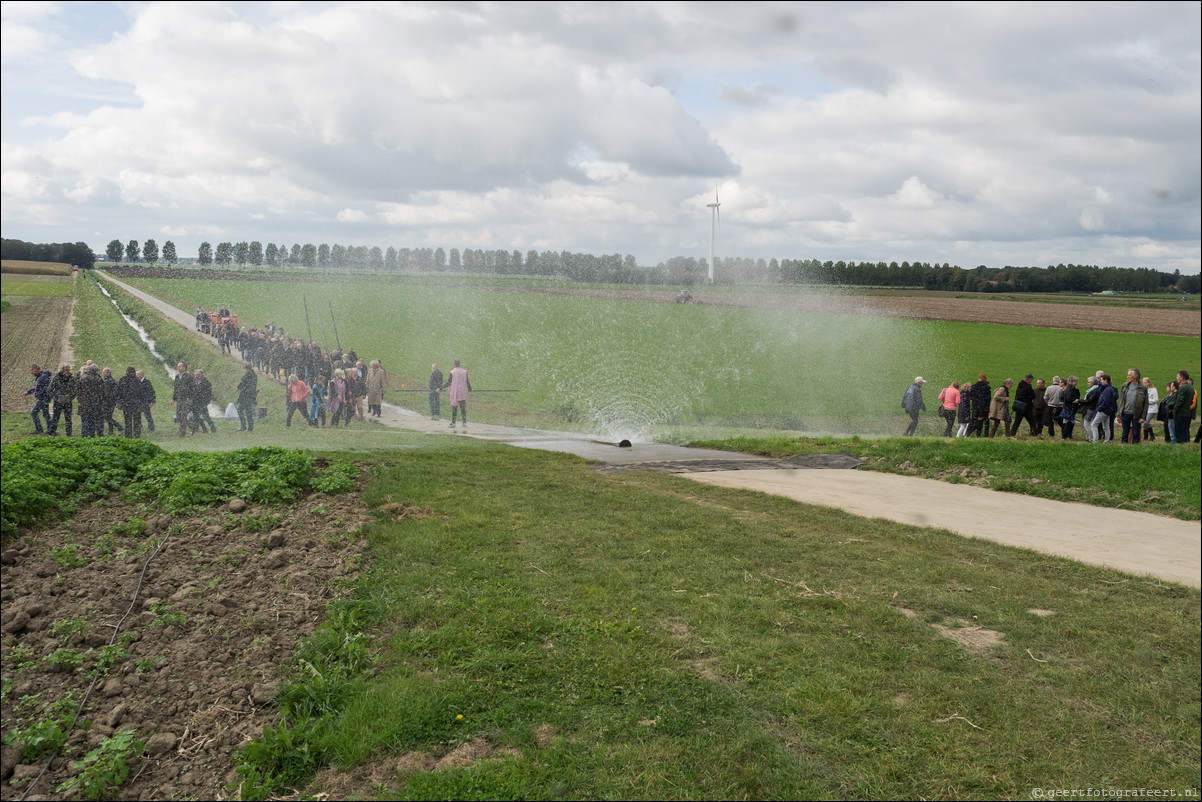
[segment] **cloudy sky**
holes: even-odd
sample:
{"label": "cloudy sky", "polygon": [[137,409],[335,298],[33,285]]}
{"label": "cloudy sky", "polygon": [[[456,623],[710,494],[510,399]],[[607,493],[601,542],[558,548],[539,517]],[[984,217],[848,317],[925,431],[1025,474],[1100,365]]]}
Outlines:
{"label": "cloudy sky", "polygon": [[708,254],[713,197],[721,198],[718,256],[946,262],[967,267],[1080,263],[1200,272],[1201,162],[1200,3],[696,3],[4,2],[2,6],[2,235],[36,242],[85,241],[100,253],[111,239],[174,241],[181,256],[194,256],[201,241],[572,251],[633,254],[640,264]]}

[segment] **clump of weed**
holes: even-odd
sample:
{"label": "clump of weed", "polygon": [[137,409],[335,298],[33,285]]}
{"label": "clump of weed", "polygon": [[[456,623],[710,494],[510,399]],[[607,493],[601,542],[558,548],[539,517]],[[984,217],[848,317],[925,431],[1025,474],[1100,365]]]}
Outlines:
{"label": "clump of weed", "polygon": [[243,516],[240,520],[242,527],[251,532],[260,531],[271,531],[280,527],[283,521],[283,516],[278,514],[268,513],[250,513]]}
{"label": "clump of weed", "polygon": [[110,532],[115,535],[133,538],[144,538],[148,530],[148,524],[144,517],[132,516],[123,522],[114,523],[110,528]]}
{"label": "clump of weed", "polygon": [[187,618],[185,613],[178,611],[174,611],[170,605],[164,602],[156,602],[150,606],[150,610],[156,617],[151,621],[151,626],[158,627],[166,627],[177,626],[182,627],[186,622]]}
{"label": "clump of weed", "polygon": [[335,746],[328,741],[327,719],[342,710],[358,689],[373,661],[369,637],[364,630],[363,610],[354,602],[332,604],[325,623],[297,650],[293,667],[293,680],[281,688],[279,695],[280,711],[283,722],[279,727],[266,727],[260,737],[244,745],[239,751],[237,772],[242,779],[237,789],[242,799],[267,799],[286,787],[303,784],[327,761]]}
{"label": "clump of weed", "polygon": [[65,646],[75,635],[86,635],[94,630],[94,624],[79,615],[71,618],[57,620],[51,626],[49,631],[52,636],[59,640],[60,644]]}
{"label": "clump of weed", "polygon": [[72,673],[82,665],[85,659],[85,654],[76,649],[67,647],[60,647],[43,659],[51,670],[66,673]]}
{"label": "clump of weed", "polygon": [[68,693],[55,701],[38,707],[38,696],[23,697],[18,704],[18,710],[37,711],[20,719],[17,727],[6,733],[3,740],[5,744],[19,748],[22,762],[30,763],[55,751],[65,743],[80,699],[73,693]]}
{"label": "clump of weed", "polygon": [[125,646],[119,643],[102,646],[97,652],[97,657],[96,670],[102,674],[107,674],[118,665],[128,659],[128,652]]}
{"label": "clump of weed", "polygon": [[320,492],[330,495],[337,495],[352,490],[357,476],[357,469],[353,464],[345,460],[334,460],[327,468],[316,475],[311,481],[312,489],[316,492]]}
{"label": "clump of weed", "polygon": [[58,786],[57,791],[74,791],[85,799],[98,800],[111,795],[127,778],[131,769],[131,762],[142,750],[143,742],[138,739],[133,729],[120,731],[103,739],[97,747],[86,754],[82,760],[74,762],[73,766],[79,773]]}
{"label": "clump of weed", "polygon": [[81,567],[88,564],[88,559],[79,555],[79,544],[66,544],[62,548],[51,550],[50,555],[53,562],[61,568],[72,568]]}

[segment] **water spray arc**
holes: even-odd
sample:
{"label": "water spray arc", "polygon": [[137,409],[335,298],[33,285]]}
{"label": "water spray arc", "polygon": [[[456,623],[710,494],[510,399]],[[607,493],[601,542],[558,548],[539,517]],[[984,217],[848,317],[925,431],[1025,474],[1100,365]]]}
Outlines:
{"label": "water spray arc", "polygon": [[707,208],[712,209],[711,218],[711,232],[708,267],[708,284],[714,284],[714,257],[716,230],[720,227],[720,203],[717,188],[715,188],[715,203],[707,204]]}

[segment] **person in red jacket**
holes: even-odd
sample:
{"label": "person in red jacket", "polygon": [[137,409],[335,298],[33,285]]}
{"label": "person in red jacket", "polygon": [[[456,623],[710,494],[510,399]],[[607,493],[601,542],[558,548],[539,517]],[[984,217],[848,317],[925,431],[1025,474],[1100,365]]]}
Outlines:
{"label": "person in red jacket", "polygon": [[288,398],[288,406],[286,422],[286,428],[290,426],[294,412],[299,408],[302,412],[302,418],[307,418],[306,410],[310,389],[308,384],[300,380],[296,374],[289,375],[287,390]]}

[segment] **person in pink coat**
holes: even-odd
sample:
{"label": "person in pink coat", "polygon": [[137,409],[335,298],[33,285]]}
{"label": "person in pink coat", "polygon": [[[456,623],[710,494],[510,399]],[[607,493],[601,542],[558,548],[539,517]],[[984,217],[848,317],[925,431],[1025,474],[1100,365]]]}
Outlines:
{"label": "person in pink coat", "polygon": [[[297,375],[293,374],[288,377],[287,393],[288,405],[286,421],[286,428],[290,428],[292,418],[295,411],[300,409],[302,420],[307,419],[307,409],[310,390],[309,385],[299,379]],[[179,411],[181,421],[184,420],[184,410]],[[183,436],[181,423],[181,437]]]}
{"label": "person in pink coat", "polygon": [[943,436],[952,438],[952,429],[956,422],[957,412],[961,399],[960,382],[954,380],[950,385],[940,392],[939,399],[942,404],[938,414],[947,421],[946,429]]}
{"label": "person in pink coat", "polygon": [[344,427],[349,425],[351,417],[347,408],[346,397],[347,383],[343,369],[337,368],[328,384],[327,395],[327,407],[331,416],[332,426],[337,427],[340,414],[345,417]]}
{"label": "person in pink coat", "polygon": [[448,382],[443,388],[450,388],[449,398],[452,408],[452,420],[449,428],[456,428],[456,415],[461,413],[463,420],[463,431],[467,430],[467,418],[466,407],[467,393],[472,389],[468,377],[467,371],[461,367],[459,359],[455,359],[453,368],[450,373]]}

